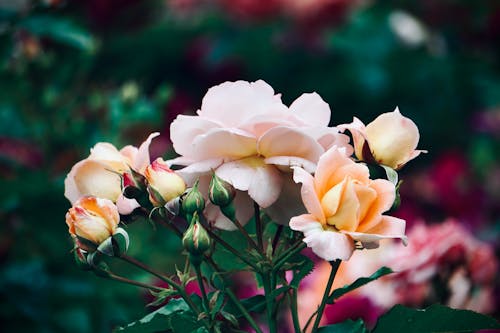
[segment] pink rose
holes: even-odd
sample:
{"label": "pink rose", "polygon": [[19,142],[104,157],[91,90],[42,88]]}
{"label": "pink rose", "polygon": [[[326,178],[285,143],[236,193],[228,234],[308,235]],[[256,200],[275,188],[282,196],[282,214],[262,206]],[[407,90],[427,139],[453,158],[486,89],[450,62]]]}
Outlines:
{"label": "pink rose", "polygon": [[139,206],[136,201],[123,197],[121,176],[126,173],[130,173],[130,167],[139,173],[143,173],[150,162],[149,151],[149,146],[153,138],[159,135],[159,133],[153,133],[137,148],[129,145],[119,150],[111,144],[101,142],[96,144],[91,150],[89,157],[75,164],[65,179],[65,197],[73,204],[79,199],[84,196],[93,196],[108,199],[117,204],[121,214],[129,214],[132,210]]}
{"label": "pink rose", "polygon": [[355,116],[351,124],[338,125],[340,129],[348,129],[351,133],[353,137],[355,149],[355,153],[358,159],[369,162],[375,162],[395,169],[399,169],[410,160],[416,157],[421,153],[426,151],[416,149],[420,137],[418,129],[414,122],[410,119],[402,116],[398,108],[393,111],[379,115],[376,119],[366,126],[358,119]]}
{"label": "pink rose", "polygon": [[369,171],[365,164],[356,163],[347,157],[343,149],[333,147],[320,157],[314,177],[300,167],[294,167],[294,180],[302,185],[301,193],[304,204],[309,213],[294,217],[290,220],[290,226],[293,230],[302,231],[305,236],[304,240],[317,256],[329,261],[337,259],[348,260],[354,251],[356,242],[367,248],[377,247],[380,239],[389,238],[399,238],[406,241],[404,220],[381,214],[390,209],[395,199],[395,185],[386,180],[380,179],[373,180],[369,179]]}
{"label": "pink rose", "polygon": [[[286,107],[281,100],[280,95],[275,95],[271,86],[261,80],[252,83],[244,81],[226,82],[210,89],[205,96],[197,116],[178,116],[171,126],[171,137],[174,148],[180,156],[169,163],[188,166],[178,172],[191,184],[196,178],[209,174],[213,169],[219,177],[230,183],[238,190],[245,193],[237,193],[235,203],[252,203],[248,196],[262,207],[267,208],[277,201],[282,189],[284,178],[290,166],[299,166],[312,172],[321,154],[334,144],[345,147],[347,153],[353,149],[348,145],[348,137],[338,133],[337,128],[329,128],[330,112],[329,106],[316,93],[304,94],[294,101],[290,107]],[[231,228],[221,215],[212,213],[208,214],[213,217],[219,228]],[[241,216],[241,222],[245,223],[252,213]],[[204,187],[201,179],[200,188]]]}

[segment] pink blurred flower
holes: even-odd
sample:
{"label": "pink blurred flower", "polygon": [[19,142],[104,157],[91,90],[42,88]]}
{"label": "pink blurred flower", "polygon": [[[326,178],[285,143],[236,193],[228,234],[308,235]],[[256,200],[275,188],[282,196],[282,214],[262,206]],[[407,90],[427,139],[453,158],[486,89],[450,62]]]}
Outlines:
{"label": "pink blurred flower", "polygon": [[302,183],[301,193],[303,202],[309,213],[294,217],[290,220],[290,226],[293,230],[302,231],[305,236],[304,240],[317,256],[329,261],[339,259],[348,261],[354,250],[356,241],[366,248],[373,248],[378,246],[379,240],[387,238],[399,238],[405,241],[405,221],[394,217],[382,214],[390,209],[395,199],[395,186],[391,182],[382,179],[370,180],[367,165],[356,163],[347,156],[343,150],[333,147],[320,157],[314,177],[300,167],[294,167],[294,181]]}
{"label": "pink blurred flower", "polygon": [[491,246],[478,240],[454,220],[448,220],[441,224],[428,226],[423,223],[415,226],[408,232],[409,245],[405,247],[392,243],[387,243],[382,246],[369,257],[360,255],[354,256],[344,267],[344,274],[354,279],[363,276],[367,276],[380,267],[385,266],[391,267],[396,273],[385,277],[369,284],[358,291],[361,295],[368,297],[380,306],[388,308],[397,303],[420,307],[430,303],[440,302],[452,307],[468,309],[489,314],[494,310],[493,284],[498,268],[498,263]]}
{"label": "pink blurred flower", "polygon": [[[244,81],[227,82],[211,88],[205,96],[197,116],[178,116],[171,125],[171,137],[175,151],[181,156],[169,162],[187,166],[178,172],[190,183],[200,176],[207,176],[213,169],[220,178],[230,183],[238,190],[235,200],[238,207],[251,206],[250,198],[264,208],[269,207],[278,200],[290,166],[299,166],[311,172],[315,169],[319,156],[334,144],[345,148],[348,155],[352,150],[348,143],[348,137],[338,133],[337,129],[328,127],[330,116],[330,108],[317,93],[303,94],[288,107],[282,103],[280,95],[275,95],[272,87],[260,80],[252,83]],[[220,228],[231,229],[233,225],[213,207],[207,214],[209,219]],[[239,218],[244,224],[253,212],[241,209]],[[200,179],[200,189],[208,182]]]}

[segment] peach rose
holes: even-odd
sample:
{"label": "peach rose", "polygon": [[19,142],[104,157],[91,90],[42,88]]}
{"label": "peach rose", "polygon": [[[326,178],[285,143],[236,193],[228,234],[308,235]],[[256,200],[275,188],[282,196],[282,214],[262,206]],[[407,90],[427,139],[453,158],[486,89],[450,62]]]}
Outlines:
{"label": "peach rose", "polygon": [[181,195],[186,190],[186,185],[183,179],[172,170],[168,166],[166,162],[162,158],[158,158],[149,165],[146,169],[144,175],[148,183],[148,189],[150,192],[150,201],[156,206],[162,206],[167,202]]}
{"label": "peach rose", "polygon": [[118,209],[111,200],[87,196],[76,201],[72,208],[70,208],[66,215],[66,223],[69,229],[69,232],[74,239],[77,246],[82,249],[91,252],[104,241],[115,233],[120,220]]}
{"label": "peach rose", "polygon": [[129,173],[131,168],[140,173],[143,173],[150,162],[149,151],[149,146],[153,138],[159,135],[159,133],[152,133],[143,144],[138,148],[129,145],[119,150],[111,144],[101,142],[96,144],[91,150],[89,157],[75,164],[65,179],[65,197],[73,204],[83,196],[93,196],[108,199],[117,204],[121,213],[126,215],[139,205],[135,200],[128,199],[122,196],[122,185],[121,176],[125,173]]}
{"label": "peach rose", "polygon": [[365,164],[356,163],[347,157],[343,149],[333,147],[320,157],[314,177],[300,167],[294,167],[294,180],[298,183],[302,183],[301,194],[305,207],[309,213],[294,217],[290,220],[290,226],[293,230],[302,231],[305,236],[304,240],[314,253],[326,260],[330,261],[338,259],[348,260],[354,251],[356,242],[366,248],[378,247],[379,240],[386,238],[399,238],[406,241],[404,220],[381,214],[390,209],[395,199],[395,186],[391,182],[381,179],[369,180],[369,171]]}
{"label": "peach rose", "polygon": [[342,130],[348,129],[351,133],[354,141],[355,153],[358,159],[369,162],[375,162],[395,169],[399,169],[405,164],[416,157],[421,153],[428,152],[423,150],[416,150],[419,139],[419,132],[417,127],[411,119],[402,116],[398,108],[393,111],[379,115],[376,119],[366,126],[361,122],[358,118],[354,117],[353,122],[349,124],[339,125],[338,128]]}
{"label": "peach rose", "polygon": [[[209,89],[196,116],[179,115],[171,125],[171,138],[175,150],[180,156],[169,163],[188,166],[180,171],[189,184],[201,176],[209,175],[212,169],[221,178],[233,185],[235,189],[246,193],[263,208],[267,208],[277,200],[281,192],[283,181],[283,171],[289,170],[289,166],[300,166],[309,171],[314,170],[320,155],[333,144],[345,147],[347,152],[352,149],[348,144],[348,137],[340,134],[336,128],[329,128],[330,108],[317,93],[304,94],[294,101],[290,107],[286,107],[281,100],[280,95],[275,95],[272,87],[261,80],[252,83],[243,81],[227,82]],[[216,219],[218,226],[225,225],[220,214]],[[249,202],[237,194],[236,203],[241,200]]]}

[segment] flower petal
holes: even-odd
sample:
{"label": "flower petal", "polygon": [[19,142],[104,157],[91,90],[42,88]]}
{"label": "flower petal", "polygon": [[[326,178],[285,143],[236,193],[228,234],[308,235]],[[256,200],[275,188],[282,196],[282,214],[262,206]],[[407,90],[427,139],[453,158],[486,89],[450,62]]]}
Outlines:
{"label": "flower petal", "polygon": [[299,129],[295,128],[281,126],[270,129],[258,140],[258,153],[265,157],[280,156],[293,156],[303,158],[315,163],[324,151],[321,145],[316,140]]}
{"label": "flower petal", "polygon": [[370,182],[370,188],[374,189],[377,193],[376,197],[369,208],[357,231],[361,232],[365,232],[378,224],[380,219],[381,214],[389,210],[392,206],[396,197],[395,187],[394,184],[389,181],[382,179],[377,179]]}
{"label": "flower petal", "polygon": [[153,138],[160,136],[160,133],[156,132],[150,134],[146,140],[142,143],[138,149],[137,155],[136,155],[134,160],[133,161],[132,167],[137,171],[141,173],[143,172],[150,163],[151,162],[150,160],[149,147]]}
{"label": "flower petal", "polygon": [[221,178],[230,183],[237,189],[243,191],[247,191],[251,198],[262,207],[266,208],[276,201],[281,191],[282,183],[280,172],[274,166],[266,164],[261,158],[251,157],[225,163],[216,169],[216,174]]}
{"label": "flower petal", "polygon": [[192,151],[192,141],[198,136],[206,133],[212,129],[221,127],[221,125],[214,121],[196,116],[190,116],[180,115],[170,124],[170,136],[175,151],[180,155],[197,158]]}
{"label": "flower petal", "polygon": [[304,170],[302,168],[294,167],[294,173],[293,178],[296,183],[302,183],[301,191],[301,195],[304,205],[309,213],[316,217],[321,223],[325,224],[325,217],[319,200],[315,189],[313,176],[308,173]]}
{"label": "flower petal", "polygon": [[305,125],[312,126],[316,126],[327,127],[330,121],[331,111],[329,105],[315,92],[311,93],[304,93],[299,97],[291,104],[289,108],[293,115],[300,119]]}
{"label": "flower petal", "polygon": [[[240,191],[236,191],[236,195],[233,201],[233,205],[235,206],[236,210],[236,217],[239,222],[243,225],[247,224],[254,212],[252,199],[248,195],[247,193]],[[230,231],[236,230],[237,228],[233,222],[223,215],[218,206],[214,205],[209,201],[206,207],[204,213],[209,223],[219,229]]]}
{"label": "flower petal", "polygon": [[365,232],[343,232],[349,235],[354,239],[360,241],[369,248],[377,244],[379,240],[383,239],[392,238],[398,238],[402,240],[405,245],[407,244],[407,236],[405,236],[405,228],[406,222],[403,220],[395,217],[383,215],[379,223],[374,227],[370,229]]}
{"label": "flower petal", "polygon": [[316,164],[306,159],[300,157],[290,156],[275,156],[264,159],[264,163],[271,164],[286,168],[279,168],[286,171],[293,167],[299,167],[305,170],[310,173],[314,172],[316,168]]}
{"label": "flower petal", "polygon": [[190,155],[195,157],[199,160],[209,159],[218,157],[235,159],[254,155],[257,153],[256,146],[256,140],[254,137],[243,131],[235,129],[221,129],[217,128],[209,131],[205,134],[197,136],[194,140],[191,149]]}
{"label": "flower petal", "polygon": [[363,122],[357,118],[353,117],[353,123],[338,125],[337,128],[342,132],[346,130],[346,129],[350,131],[354,141],[355,153],[358,158],[362,156],[362,151],[366,138],[366,128]]}
{"label": "flower petal", "polygon": [[305,237],[304,240],[308,247],[312,248],[314,253],[325,260],[330,261],[339,259],[344,260],[348,260],[351,256],[354,250],[354,243],[350,237],[339,232],[324,230],[321,223],[316,220],[315,217],[309,214],[304,214],[291,219],[290,224],[291,229],[303,232]]}

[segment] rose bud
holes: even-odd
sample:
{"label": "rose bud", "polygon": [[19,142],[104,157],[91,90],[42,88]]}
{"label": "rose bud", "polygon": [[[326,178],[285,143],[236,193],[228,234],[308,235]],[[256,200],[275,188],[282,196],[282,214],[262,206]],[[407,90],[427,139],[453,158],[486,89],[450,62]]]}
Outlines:
{"label": "rose bud", "polygon": [[230,204],[233,200],[236,194],[234,187],[229,183],[225,181],[219,177],[213,172],[212,178],[210,182],[209,189],[209,193],[208,193],[210,201],[217,206],[224,207]]}
{"label": "rose bud", "polygon": [[195,211],[190,227],[186,231],[183,237],[182,242],[185,249],[189,252],[192,257],[197,257],[201,256],[204,252],[210,248],[211,244],[211,240],[209,235],[199,221],[198,215]]}
{"label": "rose bud", "polygon": [[412,120],[403,116],[400,112],[397,107],[393,112],[384,113],[380,115],[373,121],[366,126],[355,116],[352,123],[338,126],[339,129],[348,129],[351,133],[353,137],[355,149],[355,153],[358,159],[368,162],[373,162],[387,166],[397,170],[409,161],[425,151],[416,149],[419,139],[419,132],[417,127]]}
{"label": "rose bud", "polygon": [[92,197],[83,197],[75,202],[74,206],[70,208],[66,215],[66,222],[69,228],[69,232],[74,239],[77,247],[89,252],[95,251],[97,247],[116,232],[120,219],[117,207],[108,199]]}
{"label": "rose bud", "polygon": [[197,212],[203,212],[205,205],[205,200],[202,195],[198,188],[199,182],[200,181],[196,181],[192,188],[187,190],[187,192],[182,201],[182,209],[185,215],[191,215]]}
{"label": "rose bud", "polygon": [[186,190],[186,185],[184,181],[181,177],[168,167],[167,163],[162,158],[158,158],[149,165],[145,170],[144,175],[148,183],[148,190],[152,204],[156,206],[162,206],[169,201],[181,195]]}

